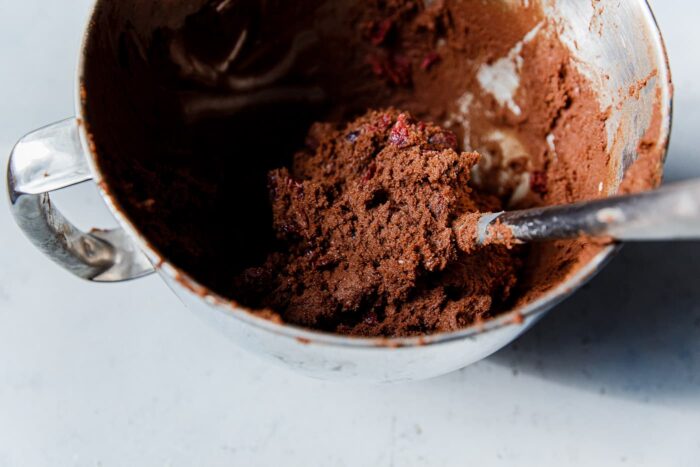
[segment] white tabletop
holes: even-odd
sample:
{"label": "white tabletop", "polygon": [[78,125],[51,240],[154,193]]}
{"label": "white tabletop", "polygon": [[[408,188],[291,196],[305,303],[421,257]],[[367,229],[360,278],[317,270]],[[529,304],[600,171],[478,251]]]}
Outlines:
{"label": "white tabletop", "polygon": [[[700,455],[700,243],[629,246],[595,281],[553,312],[525,337],[486,361],[446,377],[415,384],[383,387],[351,386],[313,381],[270,365],[241,350],[189,313],[156,277],[119,285],[95,285],[75,279],[44,258],[18,231],[5,207],[0,205],[0,466],[311,466],[508,465],[559,466],[564,465],[697,466]],[[91,0],[0,0],[0,151],[2,167],[14,142],[25,132],[72,114],[74,68],[83,23]],[[693,0],[653,1],[670,50],[677,93],[674,135],[667,173],[671,179],[700,176],[700,59],[700,2]],[[97,217],[109,225],[109,218],[91,186],[80,186],[56,197],[66,213],[86,226]]]}

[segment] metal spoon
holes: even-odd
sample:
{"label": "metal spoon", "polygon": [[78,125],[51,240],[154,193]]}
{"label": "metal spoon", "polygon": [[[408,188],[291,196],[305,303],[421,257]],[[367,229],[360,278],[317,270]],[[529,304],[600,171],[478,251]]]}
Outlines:
{"label": "metal spoon", "polygon": [[[619,196],[574,204],[507,212],[484,214],[480,216],[476,233],[476,244],[504,244],[575,238],[583,236],[623,241],[682,240],[700,239],[700,179],[668,185],[653,191],[627,196]],[[468,220],[466,215],[455,222],[455,231],[466,236],[469,229],[460,229]]]}

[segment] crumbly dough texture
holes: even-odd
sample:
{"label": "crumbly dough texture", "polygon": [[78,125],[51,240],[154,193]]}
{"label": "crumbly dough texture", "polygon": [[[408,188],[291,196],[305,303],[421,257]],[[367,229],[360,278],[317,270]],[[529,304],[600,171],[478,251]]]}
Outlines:
{"label": "crumbly dough texture", "polygon": [[272,170],[268,176],[274,229],[280,243],[278,250],[270,255],[264,265],[246,270],[237,280],[237,289],[252,295],[248,300],[277,311],[286,322],[348,334],[375,336],[419,335],[441,331],[457,330],[475,321],[489,317],[495,306],[507,301],[516,282],[516,272],[520,261],[515,253],[502,246],[489,246],[465,255],[457,246],[452,223],[461,214],[502,209],[498,199],[475,191],[469,186],[470,172],[480,157],[474,152],[457,153],[457,140],[454,134],[435,125],[417,121],[409,114],[390,109],[385,111],[372,111],[339,129],[330,124],[315,124],[309,132],[306,149],[296,154],[292,167]]}

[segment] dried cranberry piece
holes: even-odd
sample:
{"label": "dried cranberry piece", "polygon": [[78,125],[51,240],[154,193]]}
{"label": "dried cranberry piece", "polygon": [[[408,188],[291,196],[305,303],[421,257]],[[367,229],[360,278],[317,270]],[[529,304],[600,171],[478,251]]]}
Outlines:
{"label": "dried cranberry piece", "polygon": [[373,45],[379,46],[385,43],[389,38],[394,28],[394,21],[389,18],[383,20],[378,23],[374,22],[370,25],[370,40]]}
{"label": "dried cranberry piece", "polygon": [[409,86],[412,82],[412,66],[409,59],[401,55],[386,56],[384,55],[373,54],[368,56],[366,61],[370,66],[373,73],[378,77],[384,79],[390,83],[397,86]]}
{"label": "dried cranberry piece", "polygon": [[409,86],[412,82],[412,67],[409,59],[401,55],[395,55],[389,62],[389,66],[387,70],[387,74],[390,81],[397,86]]}
{"label": "dried cranberry piece", "polygon": [[439,133],[437,133],[429,137],[428,142],[433,149],[438,150],[443,150],[450,149],[457,150],[457,136],[453,133],[446,130]]}
{"label": "dried cranberry piece", "polygon": [[376,173],[376,169],[377,169],[376,165],[373,161],[368,167],[362,178],[363,182],[367,182],[371,180],[374,176]]}
{"label": "dried cranberry piece", "polygon": [[377,55],[369,55],[366,60],[370,66],[372,71],[377,77],[384,78],[385,76],[385,59]]}
{"label": "dried cranberry piece", "polygon": [[384,131],[390,127],[393,123],[393,119],[391,115],[387,113],[386,113],[382,115],[381,120],[379,127],[382,131]]}
{"label": "dried cranberry piece", "polygon": [[547,192],[547,182],[548,180],[547,173],[543,171],[534,171],[531,175],[531,179],[530,184],[531,190],[536,193],[542,195]]}
{"label": "dried cranberry piece", "polygon": [[424,58],[421,63],[420,68],[427,71],[434,65],[440,61],[441,61],[441,56],[436,52],[429,52]]}
{"label": "dried cranberry piece", "polygon": [[412,144],[410,122],[406,114],[400,114],[397,119],[397,120],[390,133],[389,138],[389,142],[401,148],[407,147]]}

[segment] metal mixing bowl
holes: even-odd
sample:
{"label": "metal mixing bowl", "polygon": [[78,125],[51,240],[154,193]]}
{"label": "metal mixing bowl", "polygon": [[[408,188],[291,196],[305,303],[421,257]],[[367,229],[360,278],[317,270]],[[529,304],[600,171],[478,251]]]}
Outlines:
{"label": "metal mixing bowl", "polygon": [[[118,206],[97,165],[89,138],[80,122],[83,114],[79,78],[76,108],[78,116],[31,134],[18,144],[11,159],[8,180],[13,211],[19,224],[38,247],[73,273],[90,280],[106,282],[136,278],[156,270],[190,309],[213,324],[238,344],[287,367],[312,376],[326,379],[389,382],[416,380],[442,375],[480,360],[509,344],[600,270],[616,251],[617,247],[609,246],[567,280],[536,301],[481,325],[454,332],[417,338],[375,339],[352,338],[311,331],[262,319],[214,294],[158,255],[155,249]],[[564,43],[570,48],[580,70],[591,80],[599,94],[602,108],[612,108],[608,124],[609,147],[614,161],[620,168],[617,178],[618,183],[637,156],[637,148],[641,138],[648,130],[655,108],[661,117],[658,144],[666,148],[671,127],[672,84],[664,44],[649,6],[644,0],[617,1],[547,0],[543,5],[548,17],[559,25]],[[115,231],[83,233],[74,228],[49,202],[48,192],[91,179],[97,182],[103,197],[122,227]],[[637,99],[618,100],[630,87],[652,75],[656,72]],[[511,0],[514,9],[528,2]]]}

